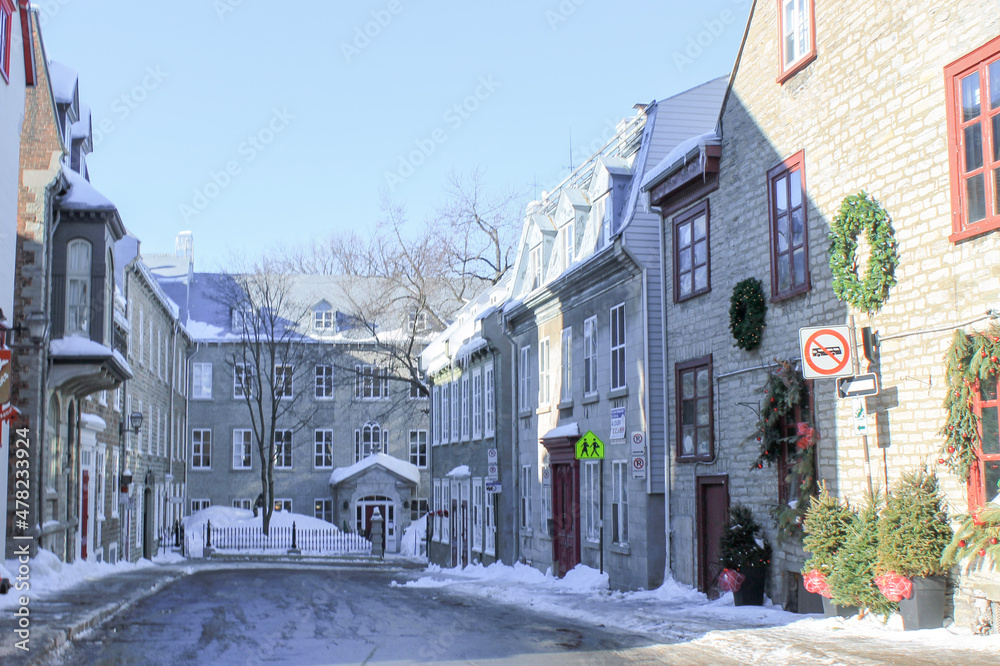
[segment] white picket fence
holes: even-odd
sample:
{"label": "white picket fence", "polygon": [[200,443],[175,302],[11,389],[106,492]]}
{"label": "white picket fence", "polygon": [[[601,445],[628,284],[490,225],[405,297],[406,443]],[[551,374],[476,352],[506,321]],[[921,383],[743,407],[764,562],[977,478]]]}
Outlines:
{"label": "white picket fence", "polygon": [[358,555],[371,555],[372,543],[359,534],[341,532],[334,529],[296,529],[294,522],[292,526],[270,526],[269,535],[264,535],[262,526],[216,526],[207,521],[203,529],[203,544],[216,551],[237,553],[242,552],[286,552],[295,547],[303,553],[331,555],[353,554]]}

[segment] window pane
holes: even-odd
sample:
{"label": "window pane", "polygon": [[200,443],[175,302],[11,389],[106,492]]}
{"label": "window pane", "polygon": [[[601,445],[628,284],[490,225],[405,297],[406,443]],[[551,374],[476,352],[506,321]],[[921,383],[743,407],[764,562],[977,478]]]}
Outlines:
{"label": "window pane", "polygon": [[778,250],[781,254],[787,252],[789,247],[788,220],[788,215],[781,215],[776,218],[777,242]]}
{"label": "window pane", "polygon": [[779,213],[783,213],[787,208],[787,176],[783,176],[776,179],[774,183],[775,208]]}
{"label": "window pane", "polygon": [[707,226],[706,223],[707,219],[705,215],[701,215],[694,220],[694,239],[701,239],[705,238]]}
{"label": "window pane", "polygon": [[697,453],[700,455],[709,455],[710,432],[708,427],[700,427],[698,430]]}
{"label": "window pane", "polygon": [[791,218],[792,224],[792,243],[794,247],[800,247],[804,242],[804,209],[801,207],[793,210]]}
{"label": "window pane", "polygon": [[998,427],[998,407],[987,407],[982,410],[981,424],[982,430],[982,452],[987,455],[996,455],[1000,454],[1000,427]]}
{"label": "window pane", "polygon": [[708,280],[707,266],[701,266],[695,270],[694,288],[697,290],[702,290],[707,288],[707,278]]}
{"label": "window pane", "polygon": [[991,381],[982,381],[980,387],[981,400],[985,402],[996,400],[997,396],[997,380]]}
{"label": "window pane", "polygon": [[691,225],[688,221],[678,226],[678,248],[687,248],[691,243]]}
{"label": "window pane", "polygon": [[691,273],[686,273],[680,276],[680,291],[679,289],[681,295],[686,295],[692,293],[692,277]]}
{"label": "window pane", "polygon": [[802,201],[802,194],[801,171],[797,169],[789,174],[790,184],[789,182],[791,207],[795,208],[801,205]]}
{"label": "window pane", "polygon": [[698,371],[697,382],[697,395],[700,397],[706,397],[709,393],[709,374],[707,369],[701,369]]}
{"label": "window pane", "polygon": [[998,496],[998,484],[1000,484],[1000,462],[986,462],[984,465],[984,482],[985,498],[986,502],[990,502]]}
{"label": "window pane", "polygon": [[707,263],[707,241],[701,240],[694,245],[694,265],[700,265]]}
{"label": "window pane", "polygon": [[978,174],[966,180],[967,192],[967,223],[971,224],[985,219],[985,206],[986,208],[984,179],[983,174]]}
{"label": "window pane", "polygon": [[704,426],[709,424],[710,414],[709,406],[710,404],[707,399],[698,400],[697,409],[697,421],[698,425]]}
{"label": "window pane", "polygon": [[977,123],[964,128],[965,148],[965,172],[967,173],[983,167],[982,133],[981,124]]}
{"label": "window pane", "polygon": [[963,113],[963,122],[970,120],[980,114],[980,85],[978,71],[962,79],[961,84],[961,90]]}
{"label": "window pane", "polygon": [[680,253],[678,257],[679,265],[679,271],[683,273],[691,270],[692,264],[692,256],[690,250],[685,250]]}
{"label": "window pane", "polygon": [[990,64],[988,68],[989,74],[989,90],[991,102],[991,108],[995,108],[1000,107],[1000,59]]}
{"label": "window pane", "polygon": [[682,394],[682,398],[689,398],[694,397],[694,375],[690,372],[686,372],[681,375]]}
{"label": "window pane", "polygon": [[993,151],[993,161],[1000,161],[1000,112],[992,118],[992,129]]}
{"label": "window pane", "polygon": [[1000,168],[994,170],[994,213],[1000,214]]}
{"label": "window pane", "polygon": [[694,453],[694,426],[683,426],[682,445],[682,453],[685,455],[690,455]]}
{"label": "window pane", "polygon": [[780,257],[777,263],[778,275],[778,290],[779,292],[787,290],[790,286],[789,277],[789,265],[786,257]]}
{"label": "window pane", "polygon": [[681,420],[682,424],[695,424],[695,406],[697,401],[693,399],[682,400]]}
{"label": "window pane", "polygon": [[794,285],[804,284],[806,271],[805,264],[805,253],[804,249],[799,249],[793,252]]}

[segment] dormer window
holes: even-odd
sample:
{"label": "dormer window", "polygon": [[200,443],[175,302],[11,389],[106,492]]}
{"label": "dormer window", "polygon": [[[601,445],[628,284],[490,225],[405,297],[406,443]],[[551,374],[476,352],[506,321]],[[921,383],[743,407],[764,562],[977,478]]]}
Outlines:
{"label": "dormer window", "polygon": [[801,70],[816,58],[814,11],[814,0],[779,0],[779,19],[781,62],[781,73],[777,82],[782,83]]}
{"label": "dormer window", "polygon": [[90,296],[91,287],[92,249],[88,241],[81,239],[75,239],[67,245],[67,274],[66,297],[67,303],[65,333],[69,335],[78,335],[89,336],[89,316],[91,308]]}
{"label": "dormer window", "polygon": [[414,310],[409,313],[407,326],[409,331],[423,331],[427,329],[427,315],[426,311],[420,310],[421,311]]}
{"label": "dormer window", "polygon": [[538,245],[530,251],[529,259],[528,274],[530,285],[530,290],[534,290],[540,287],[542,283],[542,246]]}
{"label": "dormer window", "polygon": [[314,329],[318,331],[326,331],[332,329],[334,324],[334,315],[333,311],[328,309],[324,310],[316,309],[318,310],[314,310]]}
{"label": "dormer window", "polygon": [[565,226],[563,230],[563,243],[564,265],[564,269],[568,269],[573,263],[575,256],[575,221],[571,219]]}

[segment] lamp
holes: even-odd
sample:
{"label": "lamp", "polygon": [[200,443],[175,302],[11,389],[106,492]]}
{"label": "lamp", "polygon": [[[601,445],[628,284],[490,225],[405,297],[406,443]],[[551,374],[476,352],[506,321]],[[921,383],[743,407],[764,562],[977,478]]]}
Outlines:
{"label": "lamp", "polygon": [[343,501],[342,508],[346,512],[349,508],[349,500],[344,499],[346,500]]}
{"label": "lamp", "polygon": [[39,311],[35,311],[22,318],[23,322],[10,327],[6,325],[7,319],[1,308],[0,310],[0,335],[2,335],[5,344],[10,344],[8,333],[12,332],[17,333],[22,333],[27,332],[29,339],[36,345],[44,339],[48,325],[48,320],[45,314]]}
{"label": "lamp", "polygon": [[133,411],[127,418],[120,421],[120,431],[123,436],[127,429],[128,430],[135,434],[139,434],[143,420],[143,414],[139,411]]}

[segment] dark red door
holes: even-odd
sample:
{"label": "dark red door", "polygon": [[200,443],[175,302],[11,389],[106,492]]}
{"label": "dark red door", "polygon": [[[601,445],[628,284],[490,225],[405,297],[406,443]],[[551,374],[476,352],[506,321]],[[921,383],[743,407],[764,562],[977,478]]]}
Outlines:
{"label": "dark red door", "polygon": [[722,568],[720,561],[721,557],[720,541],[728,514],[729,500],[727,475],[697,477],[696,489],[698,501],[697,506],[698,540],[698,574],[699,590],[707,594],[708,598],[717,598],[720,593],[718,586],[718,578]]}
{"label": "dark red door", "polygon": [[579,527],[580,517],[579,492],[579,466],[577,462],[552,465],[552,482],[551,487],[553,495],[553,560],[555,564],[557,576],[561,577],[580,563],[580,531]]}
{"label": "dark red door", "polygon": [[461,504],[460,517],[461,523],[460,527],[461,531],[461,558],[463,568],[469,565],[469,547],[468,538],[469,534],[468,525],[468,502],[463,499]]}
{"label": "dark red door", "polygon": [[81,480],[82,482],[81,532],[81,556],[83,560],[87,560],[88,552],[89,511],[89,470],[82,470]]}

